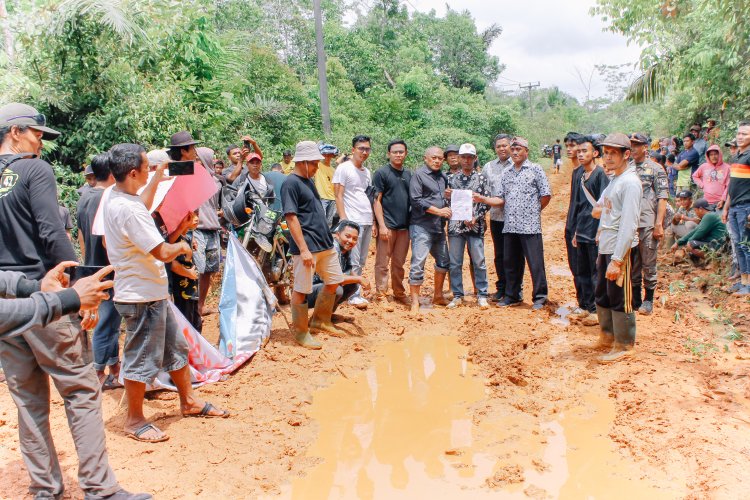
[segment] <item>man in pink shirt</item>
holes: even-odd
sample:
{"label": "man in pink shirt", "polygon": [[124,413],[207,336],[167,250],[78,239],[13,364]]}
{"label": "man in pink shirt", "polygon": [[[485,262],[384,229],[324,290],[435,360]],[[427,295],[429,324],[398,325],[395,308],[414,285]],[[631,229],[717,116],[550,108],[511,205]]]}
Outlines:
{"label": "man in pink shirt", "polygon": [[722,207],[726,199],[729,180],[730,165],[723,161],[723,156],[721,149],[718,145],[713,145],[708,148],[706,155],[707,161],[700,166],[692,175],[693,181],[703,190],[705,199],[711,204],[715,204],[718,208]]}

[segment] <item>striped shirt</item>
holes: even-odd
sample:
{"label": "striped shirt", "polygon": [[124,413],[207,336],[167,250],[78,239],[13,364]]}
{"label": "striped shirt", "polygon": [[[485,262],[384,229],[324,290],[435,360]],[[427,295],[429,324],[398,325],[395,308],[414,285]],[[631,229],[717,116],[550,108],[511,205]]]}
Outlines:
{"label": "striped shirt", "polygon": [[750,147],[743,152],[739,152],[732,160],[730,172],[730,178],[728,190],[728,194],[730,198],[730,207],[741,205],[750,204]]}

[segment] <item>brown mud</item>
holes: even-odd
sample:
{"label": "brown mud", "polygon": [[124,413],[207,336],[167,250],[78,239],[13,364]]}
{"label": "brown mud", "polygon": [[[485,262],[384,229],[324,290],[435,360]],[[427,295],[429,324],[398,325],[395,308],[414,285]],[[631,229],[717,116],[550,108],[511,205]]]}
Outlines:
{"label": "brown mud", "polygon": [[[638,319],[637,356],[615,365],[598,366],[593,348],[598,328],[580,326],[565,317],[574,299],[572,281],[567,270],[563,232],[570,180],[569,171],[550,177],[555,197],[544,213],[544,242],[550,292],[550,307],[534,314],[528,306],[480,311],[470,296],[462,308],[423,307],[421,317],[411,317],[403,305],[374,303],[366,312],[342,306],[341,310],[352,322],[339,324],[351,334],[346,338],[323,337],[324,350],[312,353],[298,347],[277,314],[270,343],[229,380],[197,389],[200,396],[234,413],[231,419],[184,419],[179,416],[177,395],[165,391],[149,395],[145,414],[172,437],[168,442],[151,445],[134,442],[123,435],[124,408],[119,405],[123,390],[105,392],[103,405],[110,461],[122,485],[132,491],[150,491],[159,499],[288,497],[293,498],[494,498],[747,498],[747,465],[750,455],[749,345],[737,336],[750,333],[750,305],[717,291],[722,279],[710,269],[697,269],[662,258],[654,315]],[[0,385],[0,498],[25,498],[29,482],[18,448],[16,411],[5,385]],[[66,482],[66,498],[82,498],[76,479],[77,461],[60,397],[53,395],[51,425]],[[204,327],[209,341],[218,338],[217,316],[211,316]],[[491,284],[495,278],[491,257],[487,261]],[[422,296],[432,295],[429,276]],[[367,271],[371,278],[374,258],[371,254]],[[493,253],[488,234],[485,255]]]}

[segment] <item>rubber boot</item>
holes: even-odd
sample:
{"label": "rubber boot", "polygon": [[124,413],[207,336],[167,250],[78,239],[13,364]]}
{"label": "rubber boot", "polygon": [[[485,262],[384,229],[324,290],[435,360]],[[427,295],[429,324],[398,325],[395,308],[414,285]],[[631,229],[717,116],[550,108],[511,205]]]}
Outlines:
{"label": "rubber boot", "polygon": [[596,307],[598,320],[600,327],[600,332],[599,339],[595,347],[600,349],[609,348],[611,347],[614,341],[614,334],[612,310],[598,305]]}
{"label": "rubber boot", "polygon": [[315,304],[312,318],[310,321],[310,330],[321,332],[337,337],[345,337],[346,333],[334,326],[331,321],[332,312],[335,304],[336,294],[327,293],[323,288],[318,295]]}
{"label": "rubber boot", "polygon": [[615,362],[634,354],[634,346],[636,331],[636,324],[635,313],[628,313],[612,311],[612,316],[614,331],[614,344],[610,352],[598,358],[599,362],[604,364]]}
{"label": "rubber boot", "polygon": [[642,303],[642,288],[639,286],[632,286],[632,308],[635,312],[641,307]]}
{"label": "rubber boot", "polygon": [[308,307],[306,303],[301,304],[291,304],[292,322],[292,330],[295,336],[296,342],[307,349],[321,349],[322,345],[311,335],[308,329]]}

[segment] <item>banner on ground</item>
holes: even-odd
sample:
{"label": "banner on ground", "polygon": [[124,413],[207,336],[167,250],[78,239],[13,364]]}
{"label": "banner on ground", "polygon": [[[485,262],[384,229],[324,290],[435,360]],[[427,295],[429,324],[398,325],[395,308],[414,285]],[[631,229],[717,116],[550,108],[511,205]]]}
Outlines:
{"label": "banner on ground", "polygon": [[270,336],[273,311],[277,305],[277,300],[267,283],[258,264],[234,235],[230,234],[227,249],[219,307],[220,315],[220,337],[219,350],[226,357],[235,359],[247,353],[256,353]]}

